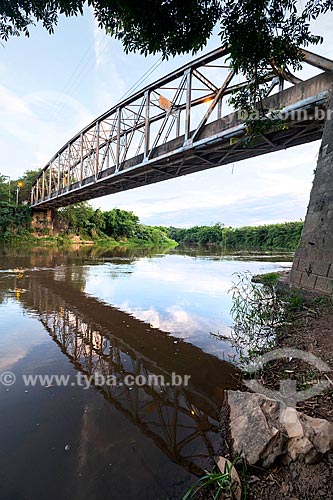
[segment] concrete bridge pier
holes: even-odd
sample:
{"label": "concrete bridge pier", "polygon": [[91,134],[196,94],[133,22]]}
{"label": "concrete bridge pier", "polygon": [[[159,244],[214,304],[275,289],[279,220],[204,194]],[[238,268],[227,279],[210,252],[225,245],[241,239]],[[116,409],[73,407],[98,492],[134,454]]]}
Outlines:
{"label": "concrete bridge pier", "polygon": [[54,228],[53,226],[54,214],[52,209],[33,209],[32,214],[31,225],[31,229],[36,233],[44,235],[52,234]]}
{"label": "concrete bridge pier", "polygon": [[330,103],[327,109],[327,117],[324,128],[311,195],[300,243],[294,258],[290,279],[291,286],[313,290],[328,295],[333,295],[333,93],[331,93]]}

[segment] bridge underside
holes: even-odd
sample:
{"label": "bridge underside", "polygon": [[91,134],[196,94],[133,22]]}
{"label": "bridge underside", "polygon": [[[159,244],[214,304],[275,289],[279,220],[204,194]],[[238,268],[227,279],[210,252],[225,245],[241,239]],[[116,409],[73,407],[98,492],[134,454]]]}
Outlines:
{"label": "bridge underside", "polygon": [[[219,59],[227,54],[219,49],[157,82],[103,115],[72,139],[57,153],[43,170],[32,190],[31,207],[41,209],[56,208],[127,190],[254,157],[320,139],[322,134],[328,96],[332,83],[333,62],[321,58],[319,66],[315,55],[307,53],[308,62],[325,71],[310,79],[303,81],[289,74],[287,82],[294,85],[282,91],[285,75],[276,76],[276,68],[268,75],[268,89],[264,107],[279,113],[283,127],[261,132],[255,139],[250,141],[240,113],[236,112],[222,116],[222,104],[232,92],[245,86],[246,82],[229,85],[235,73],[231,70],[221,84],[221,73],[224,67]],[[218,77],[214,81],[207,78],[203,72],[213,68]],[[280,91],[271,94],[277,84]]]}
{"label": "bridge underside", "polygon": [[[272,152],[277,151],[320,139],[323,131],[323,121],[311,121],[290,123],[288,130],[279,131],[266,134],[252,144],[244,146],[238,142],[233,143],[232,139],[243,135],[241,130],[236,130],[227,137],[212,139],[212,143],[207,143],[187,151],[187,155],[183,150],[164,155],[155,162],[141,163],[137,166],[131,167],[131,160],[125,163],[119,172],[115,173],[115,167],[104,170],[96,180],[94,176],[88,177],[81,183],[75,183],[68,187],[60,190],[58,195],[54,198],[36,203],[36,207],[45,209],[61,207],[107,195],[186,175],[219,166],[225,165]],[[211,125],[218,127],[218,122]]]}

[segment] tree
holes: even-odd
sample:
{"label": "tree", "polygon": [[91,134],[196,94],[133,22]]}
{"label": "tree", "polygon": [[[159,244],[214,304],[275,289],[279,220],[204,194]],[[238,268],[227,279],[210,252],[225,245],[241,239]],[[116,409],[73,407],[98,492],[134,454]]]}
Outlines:
{"label": "tree", "polygon": [[35,170],[29,170],[25,171],[23,175],[16,180],[11,183],[12,189],[12,201],[16,199],[16,190],[18,186],[19,188],[18,199],[19,203],[25,202],[30,203],[31,189],[42,169],[37,169]]}
{"label": "tree", "polygon": [[[333,0],[308,0],[303,9],[298,11],[298,0],[163,0],[88,0],[88,5],[92,7],[99,26],[123,42],[125,51],[139,51],[144,54],[160,52],[166,57],[187,52],[195,52],[204,47],[219,19],[221,23],[221,43],[230,47],[230,62],[236,72],[243,72],[250,82],[249,86],[236,94],[233,101],[234,105],[243,109],[250,108],[265,93],[264,76],[268,66],[283,69],[288,64],[294,69],[298,68],[302,59],[302,54],[298,47],[321,42],[322,38],[311,33],[309,23],[313,19],[333,8]],[[29,27],[40,21],[51,34],[60,14],[68,16],[83,14],[84,0],[3,0],[0,4],[0,39],[7,40],[10,36],[24,34],[29,37]]]}
{"label": "tree", "polygon": [[105,223],[103,213],[100,209],[95,210],[93,207],[86,202],[73,205],[58,210],[57,215],[60,223],[63,223],[69,233],[88,235],[91,237],[99,234],[105,229]]}
{"label": "tree", "polygon": [[0,174],[0,203],[8,203],[9,201],[10,195],[9,191],[10,187],[9,182],[9,178],[5,176]]}
{"label": "tree", "polygon": [[20,0],[16,1],[8,0],[2,0],[0,3],[0,39],[7,41],[10,36],[18,36],[22,34],[29,37],[29,28],[37,22],[41,22],[49,33],[53,33],[54,27],[57,23],[59,14],[63,14],[67,16],[82,14],[84,1],[78,0]]}
{"label": "tree", "polygon": [[114,210],[103,212],[105,228],[104,232],[109,236],[115,238],[115,239],[124,237],[129,238],[136,236],[137,231],[139,226],[139,219],[134,213],[130,211],[130,212],[116,208]]}
{"label": "tree", "polygon": [[[140,50],[143,54],[162,52],[165,56],[192,51],[197,51],[205,45],[221,13],[219,0],[167,0],[163,2],[159,0],[128,0],[124,1],[114,0],[88,0],[88,5],[92,7],[100,27],[124,42],[125,50]],[[22,0],[14,1],[8,0],[0,2],[0,38],[7,41],[10,36],[23,34],[29,37],[29,29],[37,22],[41,22],[48,32],[53,33],[59,14],[70,16],[82,14],[85,0]]]}
{"label": "tree", "polygon": [[25,203],[29,203],[30,197],[31,189],[42,169],[38,169],[36,170],[28,170],[21,176],[17,179],[11,178],[10,181],[10,186],[8,182],[9,180],[8,176],[5,176],[0,173],[0,202],[8,203],[9,199],[12,204],[16,204],[17,194],[17,187],[18,189],[18,200],[19,204]]}

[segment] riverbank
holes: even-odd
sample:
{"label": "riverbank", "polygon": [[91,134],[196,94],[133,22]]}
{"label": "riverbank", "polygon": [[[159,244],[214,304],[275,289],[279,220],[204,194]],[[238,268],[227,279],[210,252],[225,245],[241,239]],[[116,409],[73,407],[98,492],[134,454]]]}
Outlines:
{"label": "riverbank", "polygon": [[[288,465],[281,464],[268,471],[254,468],[248,472],[249,494],[248,499],[275,500],[289,499],[308,500],[321,499],[329,500],[333,499],[333,455],[328,453],[319,464],[309,465],[299,462],[295,462]],[[295,310],[291,318],[290,324],[279,329],[277,333],[277,348],[296,348],[313,354],[324,361],[331,367],[333,366],[333,311],[332,300],[303,294],[303,304],[299,310]],[[263,371],[262,383],[268,387],[275,387],[275,381],[285,378],[287,370],[294,373],[302,390],[315,382],[318,375],[314,369],[298,360],[286,361],[281,361],[273,363]],[[297,408],[306,414],[317,418],[326,419],[333,422],[333,386],[320,395],[297,404]],[[332,372],[325,375],[332,381]]]}
{"label": "riverbank", "polygon": [[152,226],[141,224],[139,218],[132,212],[115,208],[109,211],[96,210],[86,203],[82,203],[61,209],[45,212],[34,212],[26,205],[12,205],[1,203],[0,208],[0,243],[6,243],[13,244],[17,243],[38,244],[42,242],[49,245],[56,244],[66,245],[73,244],[101,244],[114,247],[125,245],[134,247],[141,246],[177,246],[176,242],[170,238],[167,229],[161,226]]}
{"label": "riverbank", "polygon": [[35,236],[32,232],[15,237],[9,238],[5,240],[0,240],[0,244],[3,246],[19,246],[26,245],[31,248],[36,246],[53,247],[58,247],[87,246],[117,248],[117,247],[138,248],[155,247],[157,246],[161,248],[175,248],[178,244],[178,243],[168,238],[166,238],[162,241],[155,242],[151,240],[143,240],[136,238],[125,238],[118,240],[106,237],[102,237],[91,239],[88,237],[77,235],[65,234],[67,235],[59,234],[56,236]]}
{"label": "riverbank", "polygon": [[[273,467],[266,469],[259,467],[248,467],[246,472],[247,492],[247,500],[289,500],[311,500],[318,499],[333,500],[333,454],[329,453],[318,463],[308,465],[301,460],[297,460],[288,464],[279,461]],[[314,355],[333,368],[333,299],[297,291],[295,295],[285,296],[285,307],[289,309],[286,321],[275,330],[276,336],[274,349],[287,348],[298,349]],[[279,390],[280,381],[286,379],[296,379],[297,391],[303,391],[313,386],[320,380],[329,381],[331,385],[319,395],[298,403],[296,409],[307,415],[316,418],[325,419],[333,423],[333,371],[323,374],[314,367],[300,359],[289,358],[271,361],[264,366],[257,379],[266,388],[273,390]],[[244,386],[243,391],[249,390]]]}
{"label": "riverbank", "polygon": [[295,251],[298,245],[300,239],[303,226],[303,222],[296,221],[277,224],[269,224],[256,226],[234,227],[228,227],[220,223],[208,226],[195,226],[188,228],[182,228],[168,227],[169,237],[180,243],[215,245],[235,251],[240,250],[274,250]]}

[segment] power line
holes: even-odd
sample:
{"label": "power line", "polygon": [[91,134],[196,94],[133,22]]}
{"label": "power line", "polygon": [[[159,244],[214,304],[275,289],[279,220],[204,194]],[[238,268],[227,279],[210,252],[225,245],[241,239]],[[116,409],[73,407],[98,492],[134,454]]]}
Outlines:
{"label": "power line", "polygon": [[[71,84],[67,89],[67,91],[73,92],[72,91],[77,89],[78,87],[77,83],[79,80],[79,84],[81,84],[95,65],[97,61],[95,59],[91,60],[94,56],[94,52],[93,52],[88,59],[83,67],[82,67],[80,72],[79,72],[74,80]],[[106,38],[107,40],[102,49],[99,54],[102,55],[107,47],[108,47],[110,39],[105,34],[105,39],[104,37],[103,42]],[[58,110],[58,114],[59,112],[60,114],[65,106],[65,103],[62,103]],[[59,100],[61,98],[61,94],[60,96]]]}
{"label": "power line", "polygon": [[[60,105],[62,96],[65,94],[65,91],[71,83],[74,76],[76,72],[77,72],[92,48],[94,43],[94,39],[88,47],[81,57],[79,61],[59,93],[57,97],[55,102],[49,106],[49,112],[47,118],[52,115],[54,115],[56,111],[58,106]],[[91,54],[88,59],[85,64],[86,64],[90,61],[91,57]]]}
{"label": "power line", "polygon": [[123,96],[121,96],[120,101],[124,99],[129,94],[134,92],[155,70],[159,67],[162,62],[162,56],[155,62],[154,62],[152,66],[127,90]]}

